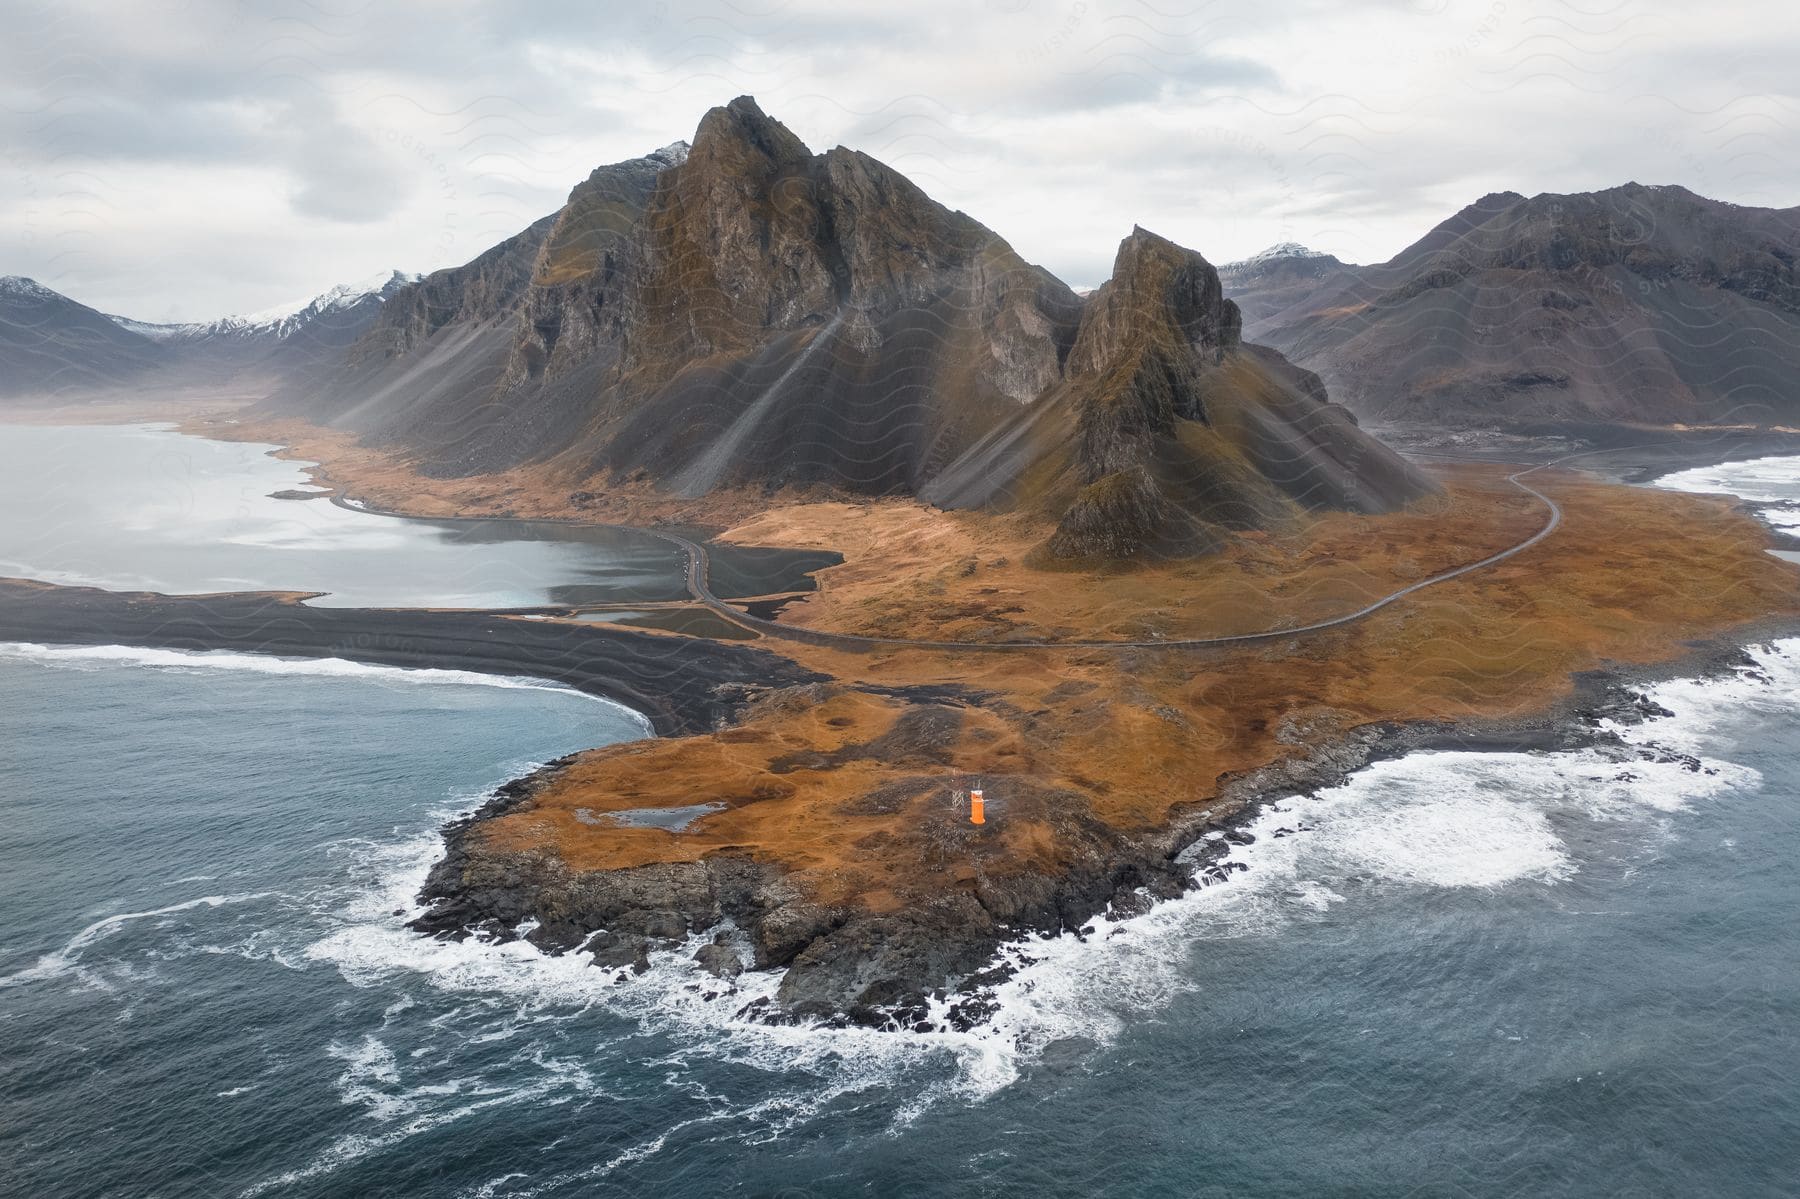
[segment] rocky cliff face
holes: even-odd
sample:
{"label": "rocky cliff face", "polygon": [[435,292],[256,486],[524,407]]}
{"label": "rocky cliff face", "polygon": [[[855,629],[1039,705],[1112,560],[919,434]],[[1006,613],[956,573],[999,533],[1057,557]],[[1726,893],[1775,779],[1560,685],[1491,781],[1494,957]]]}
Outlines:
{"label": "rocky cliff face", "polygon": [[547,217],[460,267],[437,271],[394,295],[386,302],[379,318],[353,348],[349,359],[352,365],[404,356],[421,349],[439,332],[449,326],[506,318],[525,296],[532,277],[532,267],[555,218]]}
{"label": "rocky cliff face", "polygon": [[1681,188],[1629,186],[1572,196],[1493,193],[1458,213],[1388,263],[1339,271],[1277,312],[1260,314],[1250,331],[1324,376],[1334,395],[1360,413],[1381,420],[1476,426],[1510,426],[1567,422],[1791,423],[1800,417],[1800,209],[1753,209],[1705,199]]}
{"label": "rocky cliff face", "polygon": [[1231,531],[1269,526],[1311,507],[1379,512],[1399,506],[1429,490],[1430,484],[1403,460],[1360,431],[1348,414],[1327,402],[1318,380],[1265,349],[1243,344],[1238,308],[1223,297],[1218,273],[1201,255],[1139,228],[1120,244],[1111,278],[1086,302],[1060,392],[1047,403],[1066,405],[1075,436],[1059,438],[1054,425],[1020,481],[1043,487],[1045,507],[1061,515],[1045,549],[1052,559],[1101,559],[1202,552],[1216,547]]}
{"label": "rocky cliff face", "polygon": [[[1048,551],[1078,558],[1206,549],[1227,529],[1277,520],[1297,504],[1391,507],[1430,487],[1325,403],[1315,380],[1240,342],[1241,319],[1206,260],[1139,229],[1122,244],[1113,280],[1085,302],[970,216],[947,209],[883,163],[842,146],[817,155],[746,96],[706,114],[692,142],[594,172],[559,213],[462,268],[433,275],[393,300],[342,376],[307,400],[308,410],[411,453],[426,472],[462,476],[538,462],[579,488],[651,487],[674,499],[747,488],[816,487],[861,494],[917,494],[947,506],[1026,507],[1069,527]],[[1294,478],[1330,465],[1381,476],[1360,491],[1336,480]]]}
{"label": "rocky cliff face", "polygon": [[596,430],[605,440],[594,460],[608,470],[645,473],[690,496],[731,485],[821,484],[874,493],[915,491],[978,433],[1035,396],[1058,374],[1080,304],[1062,283],[1022,260],[992,230],[933,201],[904,177],[866,155],[840,147],[818,156],[746,98],[706,115],[686,164],[663,175],[648,206],[624,290],[619,366],[602,384]]}

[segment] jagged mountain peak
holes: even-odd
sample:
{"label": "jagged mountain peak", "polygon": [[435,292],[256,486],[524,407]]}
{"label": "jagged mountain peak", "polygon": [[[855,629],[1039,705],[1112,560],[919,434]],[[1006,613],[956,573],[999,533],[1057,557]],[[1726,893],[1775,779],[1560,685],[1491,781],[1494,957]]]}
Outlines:
{"label": "jagged mountain peak", "polygon": [[[1271,521],[1304,506],[1388,507],[1430,487],[1391,461],[1273,354],[1239,352],[1239,316],[1203,255],[1139,227],[1120,243],[1112,279],[1086,302],[970,216],[943,206],[886,163],[842,145],[819,154],[745,95],[703,115],[684,160],[665,153],[595,170],[558,213],[472,262],[404,290],[350,355],[348,373],[313,392],[321,415],[413,452],[427,472],[461,476],[532,465],[583,490],[627,488],[651,503],[725,502],[786,487],[865,495],[915,495],[944,506],[1013,509],[1052,523],[1082,497],[1069,537],[1047,548],[1056,557],[1194,551],[1217,544],[1218,530]],[[1388,476],[1361,493],[1342,483],[1358,461]]]}
{"label": "jagged mountain peak", "polygon": [[1335,256],[1310,249],[1296,242],[1286,241],[1270,247],[1249,258],[1221,266],[1218,273],[1227,291],[1239,305],[1247,322],[1253,322],[1281,310],[1294,300],[1309,292],[1322,280],[1344,270],[1344,264]]}
{"label": "jagged mountain peak", "polygon": [[246,314],[225,317],[205,325],[215,329],[272,329],[279,334],[289,331],[298,319],[349,307],[371,297],[384,299],[400,288],[418,280],[420,276],[390,269],[362,279],[339,284],[305,299]]}
{"label": "jagged mountain peak", "polygon": [[308,298],[249,313],[226,316],[209,321],[166,323],[148,322],[121,315],[109,315],[109,319],[122,328],[160,342],[175,343],[210,341],[283,341],[316,321],[376,306],[421,277],[392,268],[358,280],[341,283]]}
{"label": "jagged mountain peak", "polygon": [[0,398],[26,396],[54,400],[124,385],[156,365],[161,348],[139,332],[121,327],[101,313],[26,276],[0,276]]}
{"label": "jagged mountain peak", "polygon": [[812,159],[812,151],[781,122],[767,115],[752,96],[742,95],[723,106],[713,108],[704,115],[695,133],[688,156],[689,161],[708,162],[717,159],[733,164],[746,152],[755,153],[772,166],[797,165]]}
{"label": "jagged mountain peak", "polygon": [[1196,351],[1214,355],[1237,344],[1241,325],[1235,304],[1224,300],[1218,272],[1201,254],[1136,225],[1118,246],[1111,277],[1087,300],[1070,361],[1072,371],[1097,371],[1116,358],[1124,344],[1133,339],[1174,337]]}

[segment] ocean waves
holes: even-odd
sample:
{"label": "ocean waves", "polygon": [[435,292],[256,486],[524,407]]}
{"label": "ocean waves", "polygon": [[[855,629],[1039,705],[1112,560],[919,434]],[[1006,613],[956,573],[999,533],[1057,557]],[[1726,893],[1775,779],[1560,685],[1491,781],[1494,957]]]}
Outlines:
{"label": "ocean waves", "polygon": [[583,955],[547,956],[529,945],[425,940],[405,929],[426,871],[441,849],[433,836],[368,851],[384,882],[347,905],[340,928],[307,947],[308,958],[330,963],[357,986],[387,986],[408,978],[440,993],[500,999],[516,1017],[564,1020],[591,1008],[632,1022],[641,1038],[673,1041],[670,1077],[687,1076],[701,1060],[750,1067],[769,1080],[803,1078],[813,1099],[785,1098],[778,1106],[786,1123],[802,1123],[838,1097],[873,1087],[906,1089],[913,1097],[894,1111],[900,1125],[947,1098],[989,1096],[1016,1083],[1058,1045],[1097,1049],[1204,985],[1207,945],[1233,939],[1279,936],[1284,928],[1408,894],[1557,887],[1583,870],[1598,843],[1612,852],[1655,852],[1670,822],[1693,805],[1757,791],[1760,774],[1732,760],[1734,730],[1747,710],[1778,711],[1800,700],[1799,640],[1754,650],[1755,664],[1724,678],[1677,680],[1648,689],[1651,700],[1674,713],[1639,725],[1608,724],[1604,744],[1591,749],[1545,753],[1428,752],[1375,762],[1338,787],[1272,802],[1243,827],[1248,844],[1202,842],[1189,854],[1206,854],[1225,879],[1128,919],[1097,918],[1079,934],[1027,939],[1004,951],[1013,974],[995,990],[993,1016],[973,1029],[956,1029],[939,1003],[934,1030],[920,1033],[764,1025],[736,1015],[748,1001],[774,993],[778,976],[751,971],[732,984],[709,977],[690,958],[716,929],[652,956],[651,970],[640,976],[590,967]]}
{"label": "ocean waves", "polygon": [[118,933],[133,922],[164,920],[195,909],[209,909],[268,898],[271,892],[233,895],[209,895],[144,911],[117,913],[92,922],[72,938],[59,950],[40,956],[33,965],[0,977],[0,989],[73,978],[104,990],[114,987],[101,973],[83,970],[83,959],[86,951]]}
{"label": "ocean waves", "polygon": [[1757,506],[1759,515],[1772,526],[1783,532],[1800,535],[1800,457],[1774,456],[1679,471],[1656,479],[1652,485],[1665,489],[1705,494],[1718,493],[1729,494]]}
{"label": "ocean waves", "polygon": [[[1652,853],[1667,822],[1692,805],[1759,789],[1761,774],[1730,759],[1747,713],[1794,711],[1800,706],[1800,639],[1753,649],[1754,664],[1724,678],[1675,680],[1648,689],[1649,698],[1673,714],[1636,725],[1606,724],[1616,743],[1593,749],[1551,753],[1427,752],[1374,762],[1341,786],[1269,804],[1242,829],[1253,839],[1215,859],[1223,879],[1128,920],[1095,919],[1082,935],[1034,939],[1008,951],[1017,972],[998,990],[999,1010],[981,1034],[995,1046],[985,1085],[1012,1082],[1019,1062],[1063,1038],[1109,1043],[1124,1029],[1201,984],[1207,943],[1276,933],[1297,921],[1315,921],[1353,895],[1363,904],[1422,890],[1555,887],[1584,868],[1583,846],[1603,841],[1614,849],[1638,830],[1643,852]],[[1590,835],[1602,825],[1613,826],[1609,838]]]}

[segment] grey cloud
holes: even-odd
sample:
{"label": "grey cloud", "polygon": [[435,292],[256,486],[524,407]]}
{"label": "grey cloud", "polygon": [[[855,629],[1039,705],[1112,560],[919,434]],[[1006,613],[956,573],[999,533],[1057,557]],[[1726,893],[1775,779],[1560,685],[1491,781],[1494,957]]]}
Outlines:
{"label": "grey cloud", "polygon": [[290,201],[296,212],[340,222],[370,223],[382,220],[398,208],[411,190],[412,181],[406,170],[367,135],[349,127],[319,106],[291,105],[278,123],[278,137],[288,145],[287,164],[295,179]]}
{"label": "grey cloud", "polygon": [[[881,157],[1076,283],[1105,275],[1118,237],[1140,220],[1221,260],[1289,234],[1349,256],[1384,257],[1484,190],[1574,190],[1651,177],[1742,202],[1793,203],[1800,175],[1792,63],[1800,38],[1774,2],[1698,27],[1674,0],[1636,0],[1611,23],[1586,20],[1554,0],[1390,0],[1354,8],[1325,0],[1172,4],[1156,0],[917,0],[905,6],[824,0],[683,0],[631,5],[559,0],[527,7],[482,0],[450,8],[420,0],[365,4],[208,0],[127,6],[88,0],[0,0],[0,170],[1,273],[72,273],[97,299],[197,317],[257,306],[390,266],[424,270],[464,260],[551,209],[590,168],[689,135],[705,108],[748,90],[817,149],[844,142]],[[176,246],[187,269],[168,270]]]}

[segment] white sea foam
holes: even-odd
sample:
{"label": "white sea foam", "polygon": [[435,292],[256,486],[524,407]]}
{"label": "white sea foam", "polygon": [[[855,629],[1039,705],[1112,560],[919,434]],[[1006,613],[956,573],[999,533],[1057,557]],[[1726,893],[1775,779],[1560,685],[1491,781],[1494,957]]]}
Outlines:
{"label": "white sea foam", "polygon": [[101,669],[120,666],[138,666],[177,672],[222,670],[291,677],[327,677],[396,686],[462,685],[521,690],[536,690],[575,695],[598,702],[633,720],[648,736],[651,727],[646,717],[623,704],[539,679],[450,669],[397,667],[357,662],[340,658],[292,658],[224,650],[195,651],[111,645],[96,646],[54,645],[23,642],[0,642],[0,657],[71,669]]}
{"label": "white sea foam", "polygon": [[[109,915],[90,924],[74,936],[59,950],[43,955],[31,966],[0,978],[0,988],[54,980],[79,974],[84,951],[96,943],[114,935],[131,922],[169,916],[196,908],[211,908],[270,897],[270,891],[238,895],[209,895],[150,910]],[[93,975],[85,975],[85,980],[103,986],[104,982]]]}
{"label": "white sea foam", "polygon": [[[1002,1084],[1014,1073],[1003,1057],[1013,1052],[988,1035],[947,1030],[926,1034],[894,1034],[870,1030],[768,1025],[737,1016],[746,1003],[773,996],[780,977],[770,972],[748,972],[733,983],[712,978],[693,961],[693,954],[721,929],[696,933],[677,948],[652,953],[646,974],[597,968],[582,954],[550,956],[523,942],[441,941],[420,937],[405,926],[423,910],[416,900],[430,865],[443,851],[436,831],[400,843],[359,845],[355,874],[379,878],[379,885],[344,894],[332,917],[337,926],[305,948],[306,959],[332,965],[353,985],[410,991],[421,984],[446,995],[470,995],[512,1014],[487,1023],[492,1039],[507,1039],[539,1022],[573,1020],[594,1009],[629,1021],[663,1057],[637,1061],[639,1067],[667,1066],[673,1081],[689,1077],[693,1057],[740,1064],[792,1082],[749,1108],[714,1103],[715,1111],[667,1130],[588,1169],[582,1179],[594,1179],[655,1153],[686,1125],[720,1123],[737,1136],[771,1138],[804,1124],[845,1095],[888,1084],[912,1070],[926,1074],[917,1099],[899,1118],[907,1120],[945,1091],[981,1092]],[[370,1072],[360,1067],[339,1086],[346,1102],[371,1106]],[[442,1106],[436,1101],[414,1113],[397,1104],[384,1109],[396,1118],[423,1117]],[[571,1078],[537,1095],[540,1100],[568,1090]],[[536,1081],[556,1072],[540,1061]],[[338,1147],[358,1155],[375,1145]]]}
{"label": "white sea foam", "polygon": [[[1730,731],[1747,707],[1791,707],[1800,700],[1799,641],[1756,650],[1757,668],[1722,680],[1675,680],[1650,690],[1676,716],[1614,729],[1626,748],[1533,754],[1453,752],[1419,754],[1375,763],[1336,788],[1271,804],[1246,826],[1256,839],[1223,859],[1247,869],[1130,920],[1095,919],[1086,935],[1031,939],[1006,951],[1017,970],[997,991],[995,1016],[967,1033],[949,1029],[939,1004],[937,1032],[900,1033],[761,1025],[734,1014],[748,1001],[774,994],[776,975],[751,972],[732,985],[709,978],[690,959],[705,933],[673,951],[655,953],[644,976],[593,968],[582,955],[551,957],[525,944],[430,941],[407,930],[425,873],[442,848],[435,831],[403,843],[363,847],[382,884],[354,895],[338,912],[337,927],[306,947],[306,959],[331,964],[356,986],[412,985],[511,1001],[518,1016],[495,1027],[494,1036],[509,1037],[536,1019],[568,1019],[599,1006],[679,1045],[664,1062],[678,1079],[696,1056],[729,1061],[806,1081],[748,1107],[731,1107],[678,1123],[588,1169],[590,1180],[657,1153],[692,1125],[761,1129],[768,1138],[805,1123],[843,1095],[924,1076],[901,1121],[951,1093],[978,1096],[1008,1086],[1050,1044],[1068,1040],[1103,1043],[1197,984],[1188,958],[1209,940],[1269,934],[1289,922],[1324,918],[1358,882],[1398,888],[1492,888],[1557,885],[1582,867],[1562,835],[1572,821],[1655,820],[1731,789],[1754,789],[1757,773],[1729,761]],[[444,1103],[456,1088],[405,1085],[405,1067],[368,1042],[341,1048],[347,1065],[339,1086],[345,1100],[396,1126],[375,1137],[344,1137],[313,1164],[272,1184],[328,1173],[344,1162],[499,1103],[544,1101],[595,1085],[578,1062],[473,1102]],[[582,1179],[545,1179],[552,1190]]]}
{"label": "white sea foam", "polygon": [[1761,505],[1758,515],[1775,528],[1800,535],[1800,456],[1776,456],[1684,470],[1655,479],[1653,485],[1660,488],[1696,493],[1725,493]]}
{"label": "white sea foam", "polygon": [[[1730,731],[1748,710],[1800,706],[1800,639],[1753,650],[1757,666],[1722,679],[1673,681],[1649,689],[1650,697],[1676,714],[1639,725],[1608,725],[1626,745],[1623,751],[1586,750],[1555,753],[1423,753],[1377,762],[1317,796],[1288,798],[1266,808],[1246,826],[1256,841],[1234,849],[1223,861],[1247,867],[1226,882],[1198,890],[1125,921],[1096,918],[1088,935],[1037,939],[1007,951],[1021,967],[999,991],[1000,1011],[978,1034],[994,1046],[975,1085],[1006,1083],[1036,1049],[1068,1036],[1108,1042],[1131,1018],[1155,1011],[1195,983],[1184,961],[1205,941],[1265,933],[1292,921],[1311,919],[1341,901],[1340,888],[1351,879],[1389,886],[1486,888],[1556,884],[1581,868],[1557,829],[1571,821],[1654,820],[1730,790],[1749,791],[1761,783],[1758,772],[1718,756],[1734,749]],[[1672,756],[1667,750],[1698,756],[1694,763]]]}
{"label": "white sea foam", "polygon": [[359,1044],[350,1045],[334,1042],[327,1048],[330,1055],[346,1063],[338,1082],[340,1095],[345,1103],[363,1105],[374,1119],[387,1122],[412,1113],[415,1105],[410,1097],[394,1093],[400,1082],[399,1066],[391,1049],[373,1035],[365,1035]]}
{"label": "white sea foam", "polygon": [[[666,1066],[672,1086],[699,1088],[690,1066],[697,1059],[725,1060],[759,1069],[773,1079],[766,1098],[746,1106],[701,1093],[711,1112],[670,1124],[572,1178],[545,1179],[541,1186],[565,1192],[658,1153],[700,1125],[746,1140],[778,1137],[865,1088],[910,1088],[902,1122],[949,1093],[979,1096],[1007,1086],[1047,1047],[1059,1041],[1105,1042],[1205,979],[1189,962],[1206,941],[1267,935],[1295,922],[1327,919],[1377,889],[1425,890],[1557,887],[1583,868],[1567,834],[1581,821],[1657,821],[1726,791],[1755,788],[1757,774],[1731,762],[1732,730],[1747,708],[1788,708],[1800,701],[1799,641],[1756,650],[1757,668],[1723,680],[1677,680],[1651,690],[1675,717],[1615,729],[1626,750],[1543,754],[1434,753],[1375,763],[1336,788],[1271,804],[1246,826],[1257,839],[1224,859],[1247,869],[1129,920],[1096,919],[1086,935],[1033,939],[1006,951],[1018,969],[996,992],[997,1013],[972,1032],[951,1031],[938,1004],[939,1031],[919,1034],[761,1025],[735,1016],[745,1002],[774,994],[777,977],[752,971],[731,985],[706,976],[690,959],[708,933],[653,958],[642,977],[591,967],[583,956],[550,957],[524,944],[432,941],[407,930],[424,876],[443,848],[436,830],[392,843],[345,843],[359,879],[374,875],[378,885],[334,890],[312,909],[329,924],[299,951],[303,962],[328,965],[353,984],[392,992],[384,1018],[401,1020],[427,988],[453,997],[458,1008],[429,1022],[464,1043],[523,1040],[515,1061],[536,1067],[495,1084],[433,1074],[422,1048],[396,1055],[399,1028],[329,1045],[340,1061],[339,1098],[373,1122],[374,1131],[339,1137],[316,1159],[251,1191],[275,1191],[498,1105],[552,1103],[599,1090],[601,1067],[574,1057],[550,1058],[530,1031],[537,1022],[571,1020],[596,1007],[631,1020],[644,1032],[639,1067]],[[0,652],[78,667],[122,660],[170,669],[223,668],[391,676],[394,683],[451,682],[542,688],[548,684],[461,672],[407,671],[332,660],[290,662],[241,654],[210,654],[12,645]],[[214,897],[99,921],[31,970],[53,971],[117,922],[253,897]],[[1693,765],[1661,750],[1696,755]]]}
{"label": "white sea foam", "polygon": [[1779,502],[1800,500],[1800,456],[1772,456],[1762,458],[1687,469],[1656,478],[1653,487],[1699,493],[1727,493],[1752,502]]}
{"label": "white sea foam", "polygon": [[[338,912],[338,927],[306,948],[308,959],[329,963],[359,987],[421,981],[436,990],[507,999],[525,1019],[565,1019],[593,1007],[631,1019],[646,1033],[669,1035],[681,1048],[668,1058],[673,1075],[685,1074],[688,1060],[699,1055],[808,1079],[803,1095],[785,1091],[752,1109],[730,1109],[699,1121],[730,1120],[734,1129],[763,1122],[770,1137],[805,1122],[840,1095],[922,1078],[901,1122],[951,1093],[978,1097],[1011,1084],[1046,1047],[1061,1040],[1102,1044],[1198,984],[1188,959],[1206,941],[1269,934],[1294,921],[1317,920],[1367,887],[1484,889],[1557,885],[1582,867],[1562,835],[1577,822],[1654,821],[1728,790],[1755,788],[1758,774],[1717,755],[1743,706],[1789,706],[1800,700],[1797,640],[1756,651],[1758,667],[1723,680],[1670,682],[1650,691],[1675,717],[1614,728],[1624,747],[1556,753],[1436,752],[1376,762],[1335,788],[1270,804],[1245,827],[1256,839],[1222,859],[1246,869],[1129,920],[1095,919],[1086,934],[1031,939],[1005,950],[1016,971],[995,991],[996,1014],[969,1032],[950,1028],[944,1004],[934,1005],[935,1031],[920,1033],[764,1025],[735,1015],[748,1001],[774,994],[778,976],[751,971],[731,985],[706,976],[690,959],[711,931],[672,951],[655,953],[644,976],[591,967],[583,955],[549,956],[528,945],[427,940],[407,930],[425,874],[442,849],[438,834],[364,850],[382,885],[358,893]],[[672,1128],[590,1171],[593,1176],[661,1149]]]}

